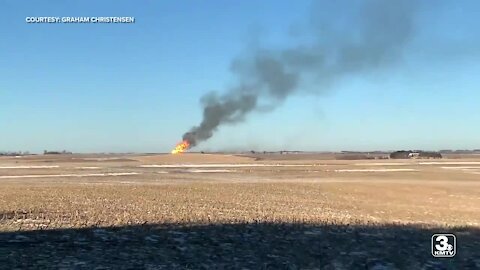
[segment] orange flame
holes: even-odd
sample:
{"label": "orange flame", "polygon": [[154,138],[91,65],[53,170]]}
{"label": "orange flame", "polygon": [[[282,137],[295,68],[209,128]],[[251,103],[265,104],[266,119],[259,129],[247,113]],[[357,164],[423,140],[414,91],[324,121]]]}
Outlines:
{"label": "orange flame", "polygon": [[173,154],[183,153],[185,151],[190,147],[190,143],[186,140],[184,140],[176,145],[176,147],[170,152]]}

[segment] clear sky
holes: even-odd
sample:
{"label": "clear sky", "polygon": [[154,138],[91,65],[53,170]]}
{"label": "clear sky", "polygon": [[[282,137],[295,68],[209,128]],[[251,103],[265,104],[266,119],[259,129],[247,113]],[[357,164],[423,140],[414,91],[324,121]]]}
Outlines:
{"label": "clear sky", "polygon": [[[0,7],[0,150],[41,152],[45,149],[81,152],[167,152],[180,140],[183,134],[202,119],[201,97],[210,90],[224,91],[234,80],[229,69],[232,59],[243,53],[253,41],[266,47],[281,48],[295,44],[292,35],[301,33],[310,20],[311,1],[86,1],[24,1],[2,0]],[[429,6],[430,1],[419,1],[419,10],[415,20],[415,35],[405,47],[403,61],[380,72],[348,77],[339,81],[323,95],[313,95],[300,91],[272,112],[249,114],[245,122],[236,125],[222,126],[212,138],[198,146],[196,150],[310,150],[321,151],[344,150],[447,149],[480,148],[480,1],[435,1],[435,6]],[[135,16],[135,24],[29,24],[24,21],[27,16]],[[329,18],[342,17],[342,10],[337,10]],[[306,89],[322,86],[304,85]]]}

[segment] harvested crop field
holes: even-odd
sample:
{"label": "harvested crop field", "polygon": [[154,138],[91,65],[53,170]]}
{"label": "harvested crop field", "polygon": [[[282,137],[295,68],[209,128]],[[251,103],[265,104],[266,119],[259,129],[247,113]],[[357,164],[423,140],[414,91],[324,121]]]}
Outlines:
{"label": "harvested crop field", "polygon": [[[178,155],[62,155],[0,158],[0,265],[10,269],[40,268],[107,269],[229,269],[458,269],[480,269],[480,159],[473,158],[432,160],[335,160],[313,155],[247,156],[212,154],[183,154]],[[440,232],[457,233],[458,253],[453,259],[432,258],[430,242],[431,234]]]}

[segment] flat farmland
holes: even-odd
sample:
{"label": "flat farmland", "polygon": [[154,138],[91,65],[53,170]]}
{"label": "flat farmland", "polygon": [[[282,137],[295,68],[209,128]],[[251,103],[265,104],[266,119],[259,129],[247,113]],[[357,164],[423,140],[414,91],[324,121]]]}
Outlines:
{"label": "flat farmland", "polygon": [[[337,160],[320,155],[274,155],[248,156],[213,154],[159,155],[57,155],[0,158],[0,252],[5,254],[3,263],[14,268],[34,268],[38,267],[89,269],[93,267],[166,269],[185,268],[338,269],[383,267],[387,269],[442,267],[473,269],[480,267],[479,236],[480,220],[480,158],[413,160]],[[430,236],[438,232],[454,232],[459,239],[459,251],[454,259],[439,260],[430,255]],[[88,255],[107,249],[102,256]],[[31,259],[17,260],[28,253]]]}

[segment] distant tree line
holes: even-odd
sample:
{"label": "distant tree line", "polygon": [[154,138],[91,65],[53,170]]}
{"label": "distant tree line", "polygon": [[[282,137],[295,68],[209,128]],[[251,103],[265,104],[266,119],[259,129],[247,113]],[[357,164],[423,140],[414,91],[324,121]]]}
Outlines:
{"label": "distant tree line", "polygon": [[20,156],[29,155],[31,154],[27,151],[0,151],[0,156]]}
{"label": "distant tree line", "polygon": [[438,158],[442,158],[442,154],[440,152],[426,151],[407,151],[403,150],[401,151],[396,151],[391,153],[390,156],[391,159],[401,159],[420,158],[432,158],[436,159]]}
{"label": "distant tree line", "polygon": [[44,150],[43,154],[45,155],[66,154],[72,154],[72,152],[66,151],[67,150],[59,151],[52,151]]}
{"label": "distant tree line", "polygon": [[365,154],[347,154],[343,153],[335,156],[336,159],[339,160],[359,160],[372,159],[376,159],[374,158],[376,157]]}
{"label": "distant tree line", "polygon": [[[36,154],[32,154],[28,151],[0,151],[0,156],[23,156],[30,155],[34,155]],[[72,152],[64,150],[62,151],[54,151],[44,150],[43,153],[45,155],[64,154],[72,154]]]}
{"label": "distant tree line", "polygon": [[440,150],[439,152],[443,154],[465,154],[480,153],[480,149],[466,150],[450,150],[446,149],[448,150]]}

